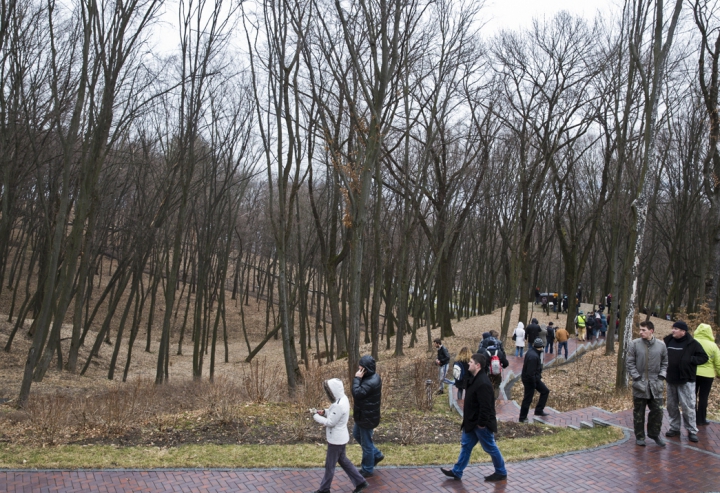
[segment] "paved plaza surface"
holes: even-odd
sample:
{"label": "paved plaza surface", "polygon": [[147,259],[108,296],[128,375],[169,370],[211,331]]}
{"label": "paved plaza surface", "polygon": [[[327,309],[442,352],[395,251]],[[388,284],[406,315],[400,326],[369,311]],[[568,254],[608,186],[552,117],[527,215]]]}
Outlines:
{"label": "paved plaza surface", "polygon": [[[542,422],[558,426],[578,428],[585,426],[615,425],[625,429],[625,438],[607,446],[548,458],[507,464],[508,480],[497,483],[487,483],[482,479],[494,471],[490,463],[472,464],[466,469],[462,482],[446,478],[437,467],[378,467],[374,476],[368,479],[370,486],[366,492],[538,492],[720,492],[720,422],[700,428],[698,444],[688,442],[685,430],[680,437],[666,439],[668,444],[664,449],[647,439],[647,447],[636,446],[632,434],[632,411],[611,413],[595,407],[560,413],[548,408],[550,416],[542,418]],[[312,492],[317,489],[323,474],[322,468],[311,469],[155,470],[90,470],[86,471],[48,470],[38,471],[20,470],[0,471],[0,492],[16,493],[57,492],[262,492],[273,493]],[[517,421],[519,412],[517,403],[510,401],[498,402],[498,416],[500,420]],[[342,471],[338,470],[333,485],[333,492],[350,492],[353,488]],[[521,359],[508,354],[511,365],[505,374],[509,378],[520,373]],[[573,338],[569,348],[574,353],[577,349],[578,343]],[[667,413],[664,420],[663,433],[668,429]],[[550,364],[554,357],[549,354],[544,363]]]}

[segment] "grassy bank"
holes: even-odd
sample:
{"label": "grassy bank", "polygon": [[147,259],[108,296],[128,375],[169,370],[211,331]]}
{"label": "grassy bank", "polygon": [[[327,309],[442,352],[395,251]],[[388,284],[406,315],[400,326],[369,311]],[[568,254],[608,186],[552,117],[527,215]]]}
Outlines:
{"label": "grassy bank", "polygon": [[[69,469],[92,468],[228,468],[319,467],[323,465],[325,454],[325,443],[289,445],[186,445],[168,448],[150,447],[123,447],[91,445],[66,445],[42,448],[7,444],[0,445],[0,468],[58,468]],[[516,439],[500,440],[499,446],[506,461],[517,461],[550,456],[566,452],[585,449],[613,442],[621,438],[623,434],[619,428],[603,428],[585,429],[578,431],[568,429],[553,435]],[[457,442],[442,444],[409,445],[383,444],[382,449],[386,456],[383,466],[451,464],[456,461],[459,451],[459,435]],[[355,444],[348,446],[348,455],[353,462],[359,463],[361,456],[360,445]],[[490,458],[477,446],[472,457],[472,462],[487,462]]]}

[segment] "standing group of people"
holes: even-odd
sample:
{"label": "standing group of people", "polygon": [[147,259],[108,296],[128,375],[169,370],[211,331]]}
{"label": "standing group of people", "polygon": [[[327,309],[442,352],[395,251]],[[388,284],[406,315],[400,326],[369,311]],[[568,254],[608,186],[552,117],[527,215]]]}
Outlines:
{"label": "standing group of people", "polygon": [[[664,434],[668,437],[680,436],[682,424],[687,431],[689,442],[698,442],[698,426],[708,425],[707,410],[708,398],[714,378],[720,378],[720,354],[710,326],[706,324],[699,324],[693,338],[685,321],[678,321],[673,324],[672,333],[661,340],[655,337],[654,325],[650,320],[640,323],[640,337],[633,340],[628,349],[626,364],[628,374],[632,379],[634,431],[637,445],[646,446],[646,436],[664,448],[666,442],[660,435],[663,416],[663,389],[667,385],[667,408],[670,420],[670,429]],[[646,429],[645,410],[649,410]]]}
{"label": "standing group of people", "polygon": [[601,306],[598,310],[592,311],[586,315],[582,310],[578,310],[578,314],[574,319],[577,331],[578,340],[583,341],[592,341],[593,339],[606,338],[606,334],[608,329],[608,322],[607,317],[604,312],[604,307]]}
{"label": "standing group of people", "polygon": [[536,339],[540,339],[543,345],[545,353],[553,354],[556,340],[558,344],[557,349],[559,356],[563,347],[566,360],[568,355],[568,341],[570,336],[566,329],[554,326],[553,322],[549,322],[547,326],[544,327],[540,325],[537,319],[533,318],[526,329],[522,322],[519,322],[512,335],[515,347],[515,357],[523,357],[526,343],[533,345]]}

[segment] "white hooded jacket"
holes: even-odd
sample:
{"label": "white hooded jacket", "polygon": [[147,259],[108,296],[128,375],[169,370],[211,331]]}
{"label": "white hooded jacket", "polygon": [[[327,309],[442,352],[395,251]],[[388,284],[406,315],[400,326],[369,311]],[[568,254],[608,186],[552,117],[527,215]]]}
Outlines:
{"label": "white hooded jacket", "polygon": [[335,445],[345,445],[349,440],[349,435],[347,427],[349,416],[349,401],[344,392],[343,382],[339,378],[334,378],[327,381],[327,384],[335,399],[328,409],[326,409],[323,417],[317,413],[313,415],[314,420],[326,427],[326,438],[329,443]]}

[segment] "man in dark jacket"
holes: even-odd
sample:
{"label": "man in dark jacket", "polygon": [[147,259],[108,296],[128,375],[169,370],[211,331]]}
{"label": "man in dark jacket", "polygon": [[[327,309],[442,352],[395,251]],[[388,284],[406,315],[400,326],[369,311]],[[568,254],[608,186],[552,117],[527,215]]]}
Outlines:
{"label": "man in dark jacket", "polygon": [[448,350],[444,347],[440,338],[436,338],[433,343],[435,348],[437,351],[437,356],[435,364],[439,367],[439,388],[436,394],[443,394],[443,389],[444,383],[453,383],[446,380],[446,378],[450,357]]}
{"label": "man in dark jacket", "polygon": [[538,338],[542,329],[541,328],[536,318],[533,318],[530,324],[526,327],[525,332],[525,341],[526,339],[531,346],[537,337]]}
{"label": "man in dark jacket", "polygon": [[533,344],[533,348],[528,350],[525,357],[521,377],[524,388],[524,395],[521,406],[519,422],[527,422],[528,411],[536,390],[541,394],[534,413],[537,416],[547,416],[544,410],[549,394],[549,390],[541,380],[543,366],[540,355],[543,351],[543,343],[540,338],[536,338]]}
{"label": "man in dark jacket", "polygon": [[680,408],[682,406],[682,415],[685,427],[688,431],[688,439],[692,442],[698,442],[696,421],[695,400],[695,386],[697,366],[704,364],[708,361],[708,357],[703,348],[688,332],[688,328],[685,322],[680,320],[673,324],[672,333],[664,338],[668,353],[667,382],[667,408],[670,420],[670,429],[665,435],[669,437],[679,436],[681,427]]}
{"label": "man in dark jacket", "polygon": [[354,401],[353,414],[354,418],[353,437],[361,445],[363,452],[362,465],[360,473],[364,477],[369,477],[373,475],[374,467],[385,457],[373,444],[373,434],[380,421],[380,411],[382,382],[380,377],[376,372],[375,360],[369,354],[360,358],[359,367],[352,384],[352,394]]}
{"label": "man in dark jacket", "polygon": [[553,351],[555,339],[555,328],[553,322],[549,322],[546,330],[547,330],[545,353],[553,354]]}
{"label": "man in dark jacket", "polygon": [[507,479],[507,473],[502,455],[495,442],[494,435],[497,431],[497,423],[493,390],[485,370],[487,363],[485,355],[477,353],[471,357],[469,365],[469,377],[465,400],[462,426],[461,451],[457,462],[452,469],[440,468],[444,475],[458,480],[462,478],[463,472],[469,461],[474,446],[479,442],[485,452],[489,454],[492,460],[494,468],[494,473],[485,477],[485,481],[499,481]]}

